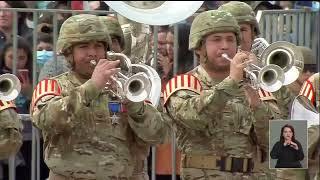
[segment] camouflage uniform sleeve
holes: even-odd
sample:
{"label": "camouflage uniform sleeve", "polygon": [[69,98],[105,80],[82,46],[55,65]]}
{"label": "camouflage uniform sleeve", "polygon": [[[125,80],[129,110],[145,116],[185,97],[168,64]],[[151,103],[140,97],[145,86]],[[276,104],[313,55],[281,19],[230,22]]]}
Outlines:
{"label": "camouflage uniform sleeve", "polygon": [[278,104],[280,109],[282,113],[281,114],[281,118],[284,119],[288,119],[289,115],[289,114],[291,110],[290,108],[292,103],[294,99],[294,96],[289,90],[286,86],[282,86],[279,90],[273,93],[277,100],[278,100]]}
{"label": "camouflage uniform sleeve", "polygon": [[269,142],[269,121],[275,119],[279,119],[281,114],[276,102],[272,100],[270,101],[262,101],[262,102],[254,111],[253,109],[253,114],[255,118],[255,126],[254,124],[256,135],[257,135],[257,139],[259,146],[265,153],[268,152]]}
{"label": "camouflage uniform sleeve", "polygon": [[316,149],[319,148],[320,140],[319,130],[320,126],[318,125],[314,125],[308,128],[308,155],[310,159],[314,159],[317,151],[320,151],[320,149]]}
{"label": "camouflage uniform sleeve", "polygon": [[[218,84],[210,89],[202,91],[200,95],[196,93],[189,90],[179,90],[170,96],[167,103],[167,107],[168,111],[174,120],[184,125],[185,127],[196,130],[205,130],[208,125],[208,117],[212,117],[217,115],[217,112],[220,112],[225,106],[228,100],[241,93],[243,91],[239,88],[239,84],[230,78],[228,77]],[[218,117],[213,119],[219,119]]]}
{"label": "camouflage uniform sleeve", "polygon": [[169,125],[164,120],[161,113],[149,103],[139,102],[140,103],[134,102],[129,102],[127,105],[129,114],[129,118],[128,121],[130,125],[130,126],[138,137],[145,142],[153,145],[158,144],[163,142],[169,129]]}
{"label": "camouflage uniform sleeve", "polygon": [[90,120],[90,118],[79,117],[83,115],[82,110],[88,106],[92,100],[98,96],[101,91],[97,88],[96,88],[92,81],[88,80],[87,82],[71,90],[67,93],[59,96],[45,96],[40,99],[36,104],[33,112],[32,113],[32,118],[34,125],[43,130],[49,133],[59,134],[66,131],[70,131],[74,125],[84,120]]}
{"label": "camouflage uniform sleeve", "polygon": [[11,154],[16,154],[20,148],[22,144],[22,123],[15,110],[11,108],[0,111],[0,159],[4,159],[8,158]]}

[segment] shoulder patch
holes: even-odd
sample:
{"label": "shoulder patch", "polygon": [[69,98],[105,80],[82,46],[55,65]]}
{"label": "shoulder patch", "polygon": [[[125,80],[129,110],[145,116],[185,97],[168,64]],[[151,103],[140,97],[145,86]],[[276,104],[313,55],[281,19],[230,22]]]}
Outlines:
{"label": "shoulder patch", "polygon": [[12,108],[16,109],[16,107],[13,101],[4,101],[0,100],[0,111],[10,108]]}
{"label": "shoulder patch", "polygon": [[32,98],[31,105],[31,112],[33,112],[34,108],[34,107],[39,100],[44,97],[47,96],[51,95],[58,96],[61,94],[61,89],[57,81],[52,79],[45,79],[41,81],[40,81],[36,87],[35,87]]}
{"label": "shoulder patch", "polygon": [[260,98],[262,101],[271,100],[275,100],[276,102],[276,99],[271,92],[268,92],[260,88],[259,87],[258,93],[260,97]]}
{"label": "shoulder patch", "polygon": [[315,90],[312,84],[309,80],[306,80],[303,85],[299,93],[299,95],[305,96],[306,97],[310,100],[312,104],[315,104]]}
{"label": "shoulder patch", "polygon": [[168,81],[163,92],[164,104],[165,105],[170,96],[175,92],[183,89],[192,91],[199,94],[202,90],[202,87],[199,80],[194,76],[189,74],[183,74],[175,77]]}

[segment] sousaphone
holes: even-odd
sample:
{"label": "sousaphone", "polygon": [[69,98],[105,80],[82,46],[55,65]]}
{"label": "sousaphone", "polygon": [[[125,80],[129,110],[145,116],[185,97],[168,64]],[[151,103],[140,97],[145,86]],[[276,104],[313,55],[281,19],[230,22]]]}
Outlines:
{"label": "sousaphone", "polygon": [[176,23],[186,19],[193,14],[200,8],[204,1],[104,1],[109,7],[121,15],[131,20],[141,23],[149,25],[167,25]]}

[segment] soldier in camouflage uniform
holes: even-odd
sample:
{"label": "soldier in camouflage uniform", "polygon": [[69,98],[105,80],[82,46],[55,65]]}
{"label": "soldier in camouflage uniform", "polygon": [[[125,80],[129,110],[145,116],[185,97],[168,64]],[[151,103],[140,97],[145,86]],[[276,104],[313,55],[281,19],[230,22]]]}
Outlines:
{"label": "soldier in camouflage uniform", "polygon": [[[258,23],[255,17],[255,14],[251,7],[247,4],[243,2],[236,1],[232,1],[230,2],[225,4],[219,7],[220,10],[223,10],[231,13],[237,20],[240,26],[243,37],[240,45],[241,49],[247,51],[251,51],[252,46],[256,37],[259,36],[260,32]],[[273,95],[272,99],[278,99],[277,103],[278,107],[273,109],[276,112],[281,112],[281,118],[283,119],[287,119],[289,114],[289,106],[292,101],[294,97],[289,90],[289,89],[284,86],[281,89],[273,93]],[[280,111],[278,110],[276,109],[280,109]]]}
{"label": "soldier in camouflage uniform", "polygon": [[[314,124],[309,127],[308,128],[308,179],[315,180],[316,180],[320,179],[319,164],[320,148],[319,121],[318,124]],[[299,93],[298,98],[305,98],[305,103],[310,104],[319,114],[320,110],[320,101],[319,97],[320,93],[320,85],[319,73],[316,73],[307,79],[304,83]],[[283,173],[283,177],[285,177],[289,179],[287,175]]]}
{"label": "soldier in camouflage uniform", "polygon": [[[136,160],[135,149],[146,144],[156,144],[161,142],[168,129],[159,112],[148,103],[142,102],[121,101],[116,97],[103,90],[107,82],[114,83],[109,80],[111,76],[119,71],[119,61],[107,61],[106,52],[111,44],[111,39],[107,31],[107,27],[94,15],[82,14],[70,17],[62,25],[57,43],[57,51],[65,56],[66,60],[72,65],[71,71],[52,78],[41,81],[35,88],[31,105],[31,112],[34,125],[41,129],[44,137],[45,161],[50,170],[49,180],[67,180],[71,179],[92,180],[119,179],[129,179],[132,175]],[[90,60],[99,61],[95,67],[91,65]]]}
{"label": "soldier in camouflage uniform", "polygon": [[[240,48],[245,51],[251,52],[251,48],[255,38],[260,34],[258,23],[255,17],[255,13],[249,5],[243,2],[236,1],[232,1],[221,6],[217,9],[226,11],[230,13],[234,16],[238,23],[240,27],[241,33],[241,39]],[[265,121],[260,120],[255,124],[255,128],[257,133],[258,139],[258,143],[255,162],[255,170],[258,171],[267,173],[268,177],[264,178],[270,179],[274,179],[275,175],[275,172],[269,170],[269,161],[268,151],[264,151],[265,149],[268,150],[269,144],[269,135],[268,137],[269,129],[269,119],[265,119]],[[278,107],[276,98],[272,95],[266,98],[262,96],[260,97],[262,101],[266,102],[275,115],[274,118],[277,119],[281,117],[279,107]],[[255,54],[249,53],[254,57],[255,57]]]}
{"label": "soldier in camouflage uniform", "polygon": [[0,160],[2,159],[6,159],[11,155],[12,155],[16,154],[19,150],[22,144],[22,123],[18,116],[17,112],[16,112],[14,103],[12,102],[4,101],[0,100]]}
{"label": "soldier in camouflage uniform", "polygon": [[[243,68],[246,67],[249,56],[243,52],[237,52],[237,47],[240,43],[240,29],[235,18],[228,12],[217,10],[202,12],[195,18],[192,24],[189,39],[189,49],[195,51],[201,64],[189,73],[180,75],[170,80],[166,86],[164,93],[164,104],[167,109],[168,114],[173,118],[177,128],[177,141],[179,149],[182,151],[181,172],[182,179],[253,179],[262,174],[253,172],[253,156],[256,143],[256,136],[254,126],[257,120],[273,119],[273,113],[265,102],[261,101],[256,92],[253,93],[243,86]],[[223,52],[234,58],[231,63],[220,56]]]}

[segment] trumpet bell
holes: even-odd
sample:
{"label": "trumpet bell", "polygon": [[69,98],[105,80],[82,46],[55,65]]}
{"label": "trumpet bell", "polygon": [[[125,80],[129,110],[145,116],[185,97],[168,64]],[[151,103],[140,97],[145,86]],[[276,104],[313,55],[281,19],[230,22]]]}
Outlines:
{"label": "trumpet bell", "polygon": [[21,86],[20,81],[15,75],[11,74],[4,74],[0,76],[0,100],[7,101],[11,101],[15,99],[19,94],[21,90]]}
{"label": "trumpet bell", "polygon": [[151,88],[151,90],[146,100],[150,101],[154,107],[157,107],[160,101],[161,91],[161,81],[160,77],[154,68],[145,64],[132,64],[133,71],[137,71],[146,73],[152,85]]}
{"label": "trumpet bell", "polygon": [[304,65],[302,53],[301,51],[297,49],[295,45],[291,43],[283,41],[279,41],[273,43],[266,48],[262,53],[261,58],[262,63],[266,65],[273,64],[277,65],[281,68],[283,69],[285,78],[283,85],[287,85],[292,83],[293,82],[298,78],[300,73],[302,72]]}
{"label": "trumpet bell", "polygon": [[260,71],[257,78],[262,89],[263,89],[269,92],[274,92],[280,89],[282,86],[284,82],[285,78],[283,70],[278,66],[273,64],[269,64],[271,65],[264,66]]}
{"label": "trumpet bell", "polygon": [[129,100],[135,102],[140,102],[145,100],[148,96],[150,92],[151,88],[151,84],[148,78],[145,73],[141,72],[137,73],[132,76],[125,82],[124,87],[124,93]]}
{"label": "trumpet bell", "polygon": [[[121,1],[104,1],[108,6],[121,15],[129,19],[139,23],[150,25],[167,25],[176,23],[181,21],[187,18],[192,15],[200,8],[204,1],[127,1],[129,2]],[[176,8],[178,7],[184,7],[182,8]]]}

